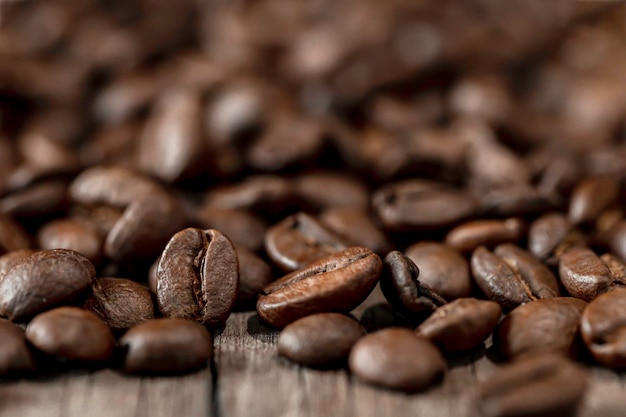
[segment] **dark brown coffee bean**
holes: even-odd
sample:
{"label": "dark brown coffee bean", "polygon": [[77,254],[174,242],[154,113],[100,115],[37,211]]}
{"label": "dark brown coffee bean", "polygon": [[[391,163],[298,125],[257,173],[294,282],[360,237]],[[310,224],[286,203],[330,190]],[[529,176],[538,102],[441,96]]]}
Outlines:
{"label": "dark brown coffee bean", "polygon": [[61,212],[66,207],[67,199],[67,189],[68,185],[65,181],[59,180],[49,180],[34,184],[24,189],[12,193],[0,200],[0,211],[14,216],[20,218],[33,218]]}
{"label": "dark brown coffee bean", "polygon": [[75,206],[71,209],[70,213],[74,218],[86,221],[92,223],[97,229],[102,236],[107,236],[122,216],[124,210],[110,206],[96,206],[92,207],[80,206]]}
{"label": "dark brown coffee bean", "polygon": [[115,343],[115,339],[106,324],[92,312],[76,307],[60,307],[37,315],[28,325],[26,331],[26,339],[39,350],[63,360],[93,362],[106,361],[111,357]]}
{"label": "dark brown coffee bean", "polygon": [[150,291],[144,286],[136,282],[127,279],[119,278],[99,278],[94,281],[92,285],[91,292],[83,304],[83,308],[94,313],[99,317],[113,330],[124,330],[132,327],[140,323],[154,318],[154,309]]}
{"label": "dark brown coffee bean", "polygon": [[613,278],[611,272],[607,266],[591,249],[583,247],[577,247],[569,250],[561,256],[559,264],[559,274],[561,281],[568,292],[572,296],[589,302],[602,293],[607,291],[613,284]]}
{"label": "dark brown coffee bean", "polygon": [[445,243],[453,248],[463,252],[471,252],[479,246],[493,247],[502,243],[514,243],[519,241],[523,236],[526,226],[523,220],[513,218],[505,220],[480,220],[468,222],[458,226],[450,231],[446,236]]}
{"label": "dark brown coffee bean", "polygon": [[386,254],[391,248],[391,244],[383,232],[376,225],[371,217],[364,211],[360,209],[348,208],[332,208],[326,210],[319,215],[320,222],[349,242],[354,245],[364,246],[379,254]]}
{"label": "dark brown coffee bean", "polygon": [[22,249],[6,253],[0,257],[0,281],[2,280],[8,271],[16,265],[22,262],[26,258],[30,256],[37,251],[30,249]]}
{"label": "dark brown coffee bean", "polygon": [[472,298],[461,298],[440,307],[416,329],[416,334],[427,338],[447,352],[460,352],[474,348],[483,342],[492,332],[500,319],[501,311],[499,304],[491,301],[485,301]]}
{"label": "dark brown coffee bean", "polygon": [[132,328],[120,339],[119,343],[122,348],[127,349],[123,368],[127,373],[144,374],[167,374],[188,372],[205,367],[213,352],[212,339],[210,333],[201,324],[181,319],[157,319],[147,321]]}
{"label": "dark brown coffee bean", "polygon": [[545,261],[554,262],[551,258],[558,259],[563,253],[572,247],[584,245],[584,237],[573,226],[564,215],[557,213],[550,213],[539,218],[532,223],[529,230],[528,241],[529,251],[538,258]]}
{"label": "dark brown coffee bean", "polygon": [[359,209],[363,211],[367,210],[369,206],[369,196],[367,190],[364,185],[354,178],[346,175],[332,172],[313,172],[313,173],[301,175],[293,180],[295,194],[314,210],[322,210],[336,208],[346,208]]}
{"label": "dark brown coffee bean", "polygon": [[532,186],[523,184],[488,190],[480,195],[479,199],[482,213],[487,216],[508,217],[513,217],[517,216],[521,217],[541,214],[553,209],[557,206],[558,200],[556,196],[552,194],[548,194]]}
{"label": "dark brown coffee bean", "polygon": [[78,155],[82,165],[86,167],[100,165],[118,165],[131,167],[136,164],[135,157],[136,153],[137,141],[134,139],[139,136],[139,123],[134,121],[130,121],[122,124],[102,127],[91,135],[88,140],[82,143],[78,151]]}
{"label": "dark brown coffee bean", "polygon": [[12,321],[19,321],[33,316],[41,312],[61,304],[71,302],[91,285],[92,281],[95,277],[95,269],[89,260],[79,253],[70,250],[60,249],[37,252],[19,261],[14,267],[9,270],[0,282],[0,314]]}
{"label": "dark brown coffee bean", "polygon": [[23,249],[27,249],[31,247],[30,238],[24,229],[12,217],[0,213],[0,248],[3,253]]}
{"label": "dark brown coffee bean", "polygon": [[626,221],[620,221],[612,227],[612,229],[607,233],[607,237],[608,245],[611,251],[618,255],[622,260],[626,260]]}
{"label": "dark brown coffee bean", "polygon": [[365,330],[354,318],[336,313],[320,313],[299,319],[285,327],[281,332],[278,339],[278,354],[296,363],[307,366],[316,366],[336,364],[347,358],[354,344],[365,335]]}
{"label": "dark brown coffee bean", "polygon": [[564,358],[553,355],[536,355],[516,361],[512,364],[498,369],[481,383],[478,387],[475,400],[476,408],[481,417],[509,417],[526,416],[530,417],[569,416],[576,415],[586,391],[589,377],[585,369]]}
{"label": "dark brown coffee bean", "polygon": [[613,286],[617,286],[626,285],[626,266],[617,256],[607,253],[600,256],[600,258],[610,271],[612,282],[613,280]]}
{"label": "dark brown coffee bean", "polygon": [[446,364],[437,348],[426,339],[416,335],[408,329],[398,328],[388,328],[370,334],[360,339],[354,346],[349,357],[349,363],[350,371],[365,382],[387,388],[411,392],[423,391],[443,380]]}
{"label": "dark brown coffee bean", "polygon": [[463,297],[468,297],[471,292],[471,282],[468,262],[455,250],[444,244],[432,242],[422,242],[411,245],[405,252],[405,255],[411,259],[419,267],[420,273],[419,279],[421,283],[434,291],[448,301]]}
{"label": "dark brown coffee bean", "polygon": [[240,309],[255,308],[258,295],[262,293],[264,288],[272,282],[273,278],[271,267],[265,261],[248,249],[241,247],[236,247],[239,265],[239,273],[240,279],[239,290],[236,302],[236,308]]}
{"label": "dark brown coffee bean", "polygon": [[374,209],[386,228],[397,231],[436,229],[451,225],[475,214],[478,207],[476,200],[466,192],[454,189],[439,183],[422,180],[408,180],[402,182],[386,185],[375,192],[372,197],[372,202]]}
{"label": "dark brown coffee bean", "polygon": [[143,171],[169,183],[195,176],[200,170],[206,146],[206,142],[202,135],[201,116],[201,106],[199,94],[189,89],[175,89],[165,91],[154,105],[154,109],[147,121],[139,141],[139,165]]}
{"label": "dark brown coffee bean", "polygon": [[103,238],[94,224],[85,220],[73,219],[64,219],[50,222],[43,226],[39,231],[37,237],[38,243],[40,248],[45,250],[50,249],[70,249],[80,253],[86,257],[93,263],[97,265],[102,257]]}
{"label": "dark brown coffee bean", "polygon": [[276,281],[265,288],[265,295],[260,296],[257,306],[257,312],[262,320],[275,327],[281,328],[298,319],[308,315],[325,312],[349,312],[361,303],[370,293],[377,283],[382,267],[382,263],[379,257],[370,250],[363,247],[352,247],[318,260],[302,269],[293,272]]}
{"label": "dark brown coffee bean", "polygon": [[471,258],[471,266],[472,274],[477,285],[489,299],[498,302],[505,311],[511,310],[521,304],[535,300],[536,296],[520,274],[512,268],[504,259],[481,246],[474,251]]}
{"label": "dark brown coffee bean", "polygon": [[413,316],[428,315],[440,306],[444,305],[446,302],[442,297],[419,281],[419,277],[420,273],[419,269],[412,260],[398,251],[392,251],[384,258],[384,268],[380,280],[380,287],[385,297],[389,303],[394,309],[402,314],[410,317]]}
{"label": "dark brown coffee bean", "polygon": [[581,182],[574,190],[571,196],[568,217],[573,224],[578,224],[593,221],[607,208],[613,203],[615,203],[619,193],[619,182],[615,177],[601,177],[589,178]]}
{"label": "dark brown coffee bean", "polygon": [[29,373],[35,370],[37,366],[26,340],[24,330],[16,325],[4,319],[0,319],[0,338],[2,342],[0,345],[0,375],[4,377],[20,375],[25,373]]}
{"label": "dark brown coffee bean", "polygon": [[275,214],[291,204],[293,197],[293,191],[292,184],[284,178],[278,176],[266,175],[248,176],[244,181],[236,184],[220,186],[213,189],[206,194],[205,204],[208,206],[226,209],[244,209],[254,211],[260,210]]}
{"label": "dark brown coffee bean", "polygon": [[494,344],[498,350],[511,359],[537,352],[551,352],[566,356],[577,357],[581,346],[578,328],[582,313],[587,305],[584,301],[574,298],[563,297],[538,300],[521,306],[515,309],[503,319],[494,333]]}
{"label": "dark brown coffee bean", "polygon": [[626,288],[617,287],[599,296],[591,302],[583,312],[580,328],[582,337],[595,359],[603,365],[616,369],[626,369]]}
{"label": "dark brown coffee bean", "polygon": [[157,270],[157,299],[161,313],[167,318],[181,318],[198,321],[210,327],[219,327],[224,324],[232,309],[239,289],[239,272],[237,254],[231,242],[221,232],[211,229],[205,230],[190,228],[181,231],[173,236],[163,252]]}
{"label": "dark brown coffee bean", "polygon": [[265,245],[268,256],[275,264],[285,271],[293,271],[303,267],[321,258],[343,250],[348,246],[342,238],[326,228],[315,219],[304,213],[298,213],[286,218],[269,229],[265,237]]}
{"label": "dark brown coffee bean", "polygon": [[265,234],[267,230],[268,226],[261,218],[254,214],[245,210],[225,209],[216,208],[204,205],[193,212],[191,222],[194,226],[206,229],[214,229],[222,231],[235,245],[247,248],[253,251],[258,251],[263,247]]}
{"label": "dark brown coffee bean", "polygon": [[514,271],[515,271],[528,286],[532,294],[538,299],[545,298],[559,297],[559,287],[557,278],[548,267],[524,250],[512,244],[502,244],[495,248],[494,253],[502,258],[509,266]]}

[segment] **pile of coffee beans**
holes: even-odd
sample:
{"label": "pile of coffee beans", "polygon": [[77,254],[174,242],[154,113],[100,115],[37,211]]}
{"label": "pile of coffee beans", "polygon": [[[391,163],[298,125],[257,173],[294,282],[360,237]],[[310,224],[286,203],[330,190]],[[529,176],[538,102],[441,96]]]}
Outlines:
{"label": "pile of coffee beans", "polygon": [[[412,393],[427,390],[444,379],[449,359],[489,347],[505,364],[474,390],[475,407],[483,416],[570,415],[584,399],[590,365],[626,370],[626,63],[623,6],[615,2],[438,0],[353,1],[23,0],[0,3],[0,376],[37,376],[50,370],[108,366],[133,374],[179,374],[205,367],[212,356],[212,333],[222,328],[233,310],[255,310],[266,326],[281,329],[277,354],[305,367],[346,367],[359,381]],[[393,312],[394,326],[374,330],[349,315],[379,285]]]}

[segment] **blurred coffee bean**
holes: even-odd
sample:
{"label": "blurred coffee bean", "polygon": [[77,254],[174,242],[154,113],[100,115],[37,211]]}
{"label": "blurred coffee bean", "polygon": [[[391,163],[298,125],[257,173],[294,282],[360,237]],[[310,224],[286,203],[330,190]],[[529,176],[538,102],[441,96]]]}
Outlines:
{"label": "blurred coffee bean", "polygon": [[30,373],[36,370],[37,364],[32,354],[31,349],[26,340],[25,331],[21,328],[5,319],[0,319],[0,336],[3,342],[0,345],[0,375],[6,377],[19,376]]}
{"label": "blurred coffee bean", "polygon": [[272,213],[283,210],[288,206],[292,204],[293,194],[292,185],[285,179],[279,176],[265,175],[248,176],[244,181],[236,184],[219,186],[210,190],[207,194],[205,200],[206,205],[212,207],[226,209],[240,209],[268,211]]}
{"label": "blurred coffee bean", "polygon": [[217,208],[205,205],[193,210],[191,222],[193,226],[208,229],[214,229],[222,231],[235,245],[241,246],[254,251],[258,251],[263,247],[265,234],[267,230],[268,226],[263,219],[252,212],[246,210]]}
{"label": "blurred coffee bean", "polygon": [[539,259],[553,264],[557,262],[561,255],[570,248],[578,246],[583,246],[585,243],[585,237],[569,222],[565,216],[559,213],[548,213],[534,221],[530,226],[528,236],[528,245],[530,252]]}
{"label": "blurred coffee bean", "polygon": [[106,126],[95,132],[82,144],[78,151],[78,156],[80,161],[83,166],[87,167],[104,164],[118,165],[132,167],[135,163],[135,151],[138,142],[134,139],[138,136],[139,128],[139,124],[135,122],[127,122],[127,123],[111,126]]}
{"label": "blurred coffee bean", "polygon": [[558,203],[558,197],[554,194],[549,194],[535,187],[523,184],[491,189],[484,192],[480,193],[479,197],[481,210],[484,215],[500,217],[523,217],[542,214],[556,207]]}
{"label": "blurred coffee bean", "polygon": [[318,215],[321,223],[350,243],[354,245],[358,245],[368,247],[377,254],[384,255],[391,249],[391,243],[382,230],[377,226],[372,218],[364,210],[353,208],[344,208],[339,207],[327,209]]}
{"label": "blurred coffee bean", "polygon": [[10,216],[0,213],[0,248],[3,253],[23,249],[27,249],[31,247],[30,237],[20,224],[18,223]]}
{"label": "blurred coffee bean", "polygon": [[281,328],[298,319],[308,315],[325,312],[349,312],[362,302],[374,288],[378,280],[382,267],[382,263],[379,257],[370,250],[363,247],[351,247],[344,250],[320,259],[305,267],[295,271],[279,279],[266,287],[257,304],[257,312],[263,321],[277,328]]}
{"label": "blurred coffee bean", "polygon": [[98,264],[102,256],[103,237],[94,224],[85,220],[73,219],[63,219],[50,222],[44,225],[39,231],[37,235],[38,246],[42,249],[70,249],[82,254],[91,261],[94,265]]}
{"label": "blurred coffee bean", "polygon": [[568,216],[569,220],[574,224],[584,223],[595,220],[600,214],[604,210],[613,203],[615,203],[619,192],[619,183],[615,178],[607,177],[598,177],[594,178],[589,178],[583,181],[575,188],[571,197]]}
{"label": "blurred coffee bean", "polygon": [[0,201],[0,211],[22,218],[32,218],[43,217],[47,215],[57,214],[63,211],[67,205],[67,193],[68,185],[65,181],[59,180],[46,180],[48,181],[39,182],[21,190],[16,191],[4,197]]}
{"label": "blurred coffee bean", "polygon": [[348,246],[344,240],[312,217],[301,212],[286,218],[275,225],[269,228],[265,236],[265,249],[270,259],[284,271],[293,271],[306,266],[323,257],[339,252]]}
{"label": "blurred coffee bean", "polygon": [[293,183],[294,189],[296,196],[303,200],[304,204],[315,210],[320,210],[335,208],[348,208],[359,209],[363,211],[367,211],[369,204],[369,197],[368,192],[364,185],[355,178],[335,172],[322,172],[304,174],[294,178]]}
{"label": "blurred coffee bean", "polygon": [[262,293],[264,288],[272,282],[273,278],[271,267],[262,259],[251,251],[244,247],[236,246],[236,250],[239,264],[239,290],[237,296],[235,307],[239,309],[246,309],[250,308],[254,309],[257,301],[257,296]]}
{"label": "blurred coffee bean", "polygon": [[446,236],[445,241],[447,245],[462,252],[471,252],[479,246],[493,247],[502,243],[516,243],[522,238],[526,228],[526,223],[522,220],[513,218],[501,221],[499,220],[478,220],[465,223],[458,226],[451,230]]}

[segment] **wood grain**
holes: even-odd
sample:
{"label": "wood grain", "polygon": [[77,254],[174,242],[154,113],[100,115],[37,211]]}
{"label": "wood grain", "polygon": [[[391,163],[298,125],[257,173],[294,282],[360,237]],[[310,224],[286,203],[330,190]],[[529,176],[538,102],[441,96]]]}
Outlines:
{"label": "wood grain", "polygon": [[[55,376],[4,382],[0,385],[0,417],[199,417],[203,416],[222,417],[256,416],[279,417],[315,417],[319,416],[356,417],[404,416],[437,417],[473,417],[470,394],[477,383],[487,378],[498,366],[489,350],[491,341],[468,357],[449,359],[449,370],[442,384],[424,393],[408,395],[368,386],[351,377],[346,370],[318,370],[302,368],[277,357],[276,344],[278,332],[263,325],[254,312],[232,314],[224,328],[214,337],[215,351],[214,362],[204,370],[190,375],[173,377],[145,378],[124,375],[112,370],[102,370],[94,372],[75,372]],[[624,376],[599,367],[591,369],[592,379],[579,417],[616,417],[626,415],[626,386]],[[365,303],[352,313],[371,329],[402,323],[391,312],[377,289]]]}

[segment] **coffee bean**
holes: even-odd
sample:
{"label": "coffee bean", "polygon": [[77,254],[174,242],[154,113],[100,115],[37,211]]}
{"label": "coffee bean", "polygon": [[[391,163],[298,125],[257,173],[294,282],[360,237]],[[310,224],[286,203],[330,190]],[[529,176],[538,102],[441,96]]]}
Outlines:
{"label": "coffee bean", "polygon": [[501,221],[499,220],[480,220],[468,222],[458,226],[450,231],[445,238],[445,243],[453,248],[463,252],[471,252],[479,246],[493,247],[502,243],[516,243],[522,238],[525,231],[525,224],[522,220],[513,218]]}
{"label": "coffee bean", "polygon": [[36,370],[37,366],[36,362],[28,345],[25,337],[25,333],[23,329],[5,319],[0,319],[0,337],[3,341],[0,345],[0,375],[4,377],[20,375],[25,373],[29,373]]}
{"label": "coffee bean", "polygon": [[349,357],[349,363],[350,371],[365,382],[387,388],[412,392],[424,391],[442,380],[446,369],[446,364],[437,348],[426,339],[415,335],[410,330],[401,328],[388,328],[370,334],[360,339],[353,347]]}
{"label": "coffee bean", "polygon": [[421,283],[434,291],[448,301],[463,297],[468,297],[471,292],[471,282],[468,262],[455,250],[444,244],[433,242],[422,242],[411,245],[404,253],[408,257],[419,267],[420,273],[419,279]]}
{"label": "coffee bean", "polygon": [[381,289],[385,297],[391,306],[397,311],[408,317],[429,315],[437,308],[447,303],[442,297],[419,281],[419,277],[420,273],[419,269],[411,259],[397,251],[392,251],[384,258],[384,267],[380,282]]}
{"label": "coffee bean", "polygon": [[490,189],[483,193],[479,196],[481,211],[484,215],[502,217],[522,217],[541,214],[556,207],[558,202],[557,196],[551,194],[547,194],[535,187],[523,184],[499,188]]}
{"label": "coffee bean", "polygon": [[262,292],[264,288],[272,282],[273,278],[272,272],[270,266],[262,259],[246,248],[240,247],[236,247],[239,265],[240,284],[235,307],[239,309],[246,309],[250,308],[254,309],[257,301],[257,296]]}
{"label": "coffee bean", "polygon": [[321,223],[350,243],[354,245],[358,245],[367,247],[378,254],[385,255],[391,248],[391,244],[385,235],[374,222],[372,218],[364,211],[360,209],[348,208],[332,208],[326,210],[319,215],[319,219]]}
{"label": "coffee bean", "polygon": [[119,344],[126,352],[123,368],[124,372],[139,374],[167,374],[188,372],[205,367],[213,352],[212,339],[210,333],[199,323],[181,319],[157,319],[147,321],[132,328],[120,339]]}
{"label": "coffee bean", "polygon": [[225,323],[233,307],[239,287],[239,272],[237,254],[231,242],[219,231],[211,229],[205,230],[189,228],[179,232],[172,237],[162,254],[157,270],[157,298],[160,311],[167,318],[181,318],[198,321],[210,327],[219,327]]}
{"label": "coffee bean", "polygon": [[97,265],[102,257],[103,238],[94,224],[85,220],[73,219],[64,219],[50,222],[43,226],[39,231],[37,236],[38,244],[41,249],[70,249],[80,253],[86,257],[93,263]]}
{"label": "coffee bean", "polygon": [[564,215],[557,213],[549,213],[539,218],[532,223],[529,230],[528,241],[529,251],[538,258],[545,261],[554,263],[551,258],[558,259],[564,252],[572,247],[584,245],[584,238],[581,233],[577,231]]}
{"label": "coffee bean", "polygon": [[214,229],[222,231],[231,240],[234,245],[244,247],[254,251],[258,251],[263,247],[265,234],[267,230],[268,226],[262,218],[247,210],[222,209],[204,205],[193,212],[192,226],[207,229]]}
{"label": "coffee bean", "polygon": [[591,301],[600,294],[608,290],[613,284],[613,279],[611,272],[607,266],[591,249],[583,247],[577,247],[569,250],[561,256],[559,264],[559,273],[561,281],[569,293],[573,296],[586,301]]}
{"label": "coffee bean", "polygon": [[292,204],[293,196],[293,191],[292,184],[282,177],[270,175],[259,175],[255,176],[250,176],[245,180],[237,184],[220,186],[213,189],[208,192],[205,199],[205,204],[208,206],[225,209],[242,209],[254,211],[260,210],[274,214],[283,210]]}
{"label": "coffee bean", "polygon": [[587,305],[584,301],[574,298],[562,297],[538,300],[521,306],[515,309],[503,319],[494,333],[494,344],[498,350],[511,359],[537,352],[551,352],[575,358],[579,353],[581,344],[579,338],[578,327],[582,313]]}
{"label": "coffee bean", "polygon": [[386,185],[375,192],[372,197],[372,203],[373,207],[384,226],[390,230],[399,231],[437,229],[451,225],[475,214],[478,208],[478,203],[470,194],[439,183],[422,180],[407,180],[405,181]]}
{"label": "coffee bean", "polygon": [[475,401],[478,414],[483,417],[546,416],[570,416],[577,415],[578,408],[583,400],[588,384],[588,373],[581,367],[561,357],[553,355],[536,355],[516,361],[512,364],[498,369],[478,386]]}
{"label": "coffee bean", "polygon": [[30,239],[26,231],[10,216],[0,213],[0,249],[2,253],[14,251],[22,249],[27,249],[31,247]]}
{"label": "coffee bean", "polygon": [[501,309],[496,302],[479,300],[472,298],[460,298],[440,307],[416,329],[416,334],[427,338],[447,352],[461,352],[474,348],[484,341],[492,332],[500,319]]}
{"label": "coffee bean", "polygon": [[307,366],[316,366],[337,364],[348,357],[350,351],[357,340],[365,335],[365,331],[361,325],[351,317],[335,313],[320,313],[301,318],[286,326],[281,332],[278,339],[278,354],[296,363]]}
{"label": "coffee bean", "polygon": [[140,323],[154,318],[154,309],[152,299],[149,290],[144,286],[131,280],[120,278],[98,278],[93,283],[91,289],[91,293],[84,302],[83,308],[92,312],[100,318],[113,330],[124,330],[132,327]]}
{"label": "coffee bean", "polygon": [[617,287],[599,296],[591,302],[583,312],[580,328],[582,337],[593,356],[598,362],[606,366],[617,369],[626,369],[626,288]]}
{"label": "coffee bean", "polygon": [[26,188],[12,193],[0,200],[0,211],[14,216],[20,218],[32,218],[55,214],[61,212],[66,208],[67,202],[67,193],[68,185],[66,181],[60,180],[49,180],[33,184]]}
{"label": "coffee bean", "polygon": [[569,220],[574,224],[586,223],[594,220],[607,208],[616,201],[619,193],[619,181],[615,178],[605,176],[586,179],[578,184],[574,190],[571,197],[568,216]]}
{"label": "coffee bean", "polygon": [[611,251],[618,255],[622,260],[626,260],[626,221],[620,221],[612,227],[612,229],[607,234],[607,242],[609,247]]}
{"label": "coffee bean", "polygon": [[286,218],[270,228],[265,237],[265,245],[268,256],[276,265],[285,271],[293,271],[303,267],[323,257],[339,252],[348,246],[343,239],[325,227],[312,217],[301,212]]}
{"label": "coffee bean", "polygon": [[298,319],[308,315],[325,312],[348,312],[360,304],[370,293],[377,283],[382,267],[382,263],[379,257],[370,250],[363,247],[351,247],[345,250],[318,260],[307,266],[291,273],[274,282],[265,288],[265,295],[260,296],[257,306],[257,312],[263,321],[275,327],[281,328]]}
{"label": "coffee bean", "polygon": [[71,302],[84,292],[91,284],[95,276],[95,268],[88,259],[76,252],[63,249],[57,249],[37,252],[21,260],[5,274],[4,278],[0,282],[0,314],[8,318],[12,321],[19,321],[33,316],[41,312],[56,306]]}
{"label": "coffee bean", "polygon": [[108,360],[112,355],[115,342],[114,338],[106,324],[92,312],[76,307],[60,307],[37,315],[28,325],[26,331],[26,337],[31,344],[39,350],[57,358],[70,361],[99,362]]}
{"label": "coffee bean", "polygon": [[30,249],[22,249],[9,252],[1,256],[0,257],[0,281],[2,280],[8,271],[16,265],[22,262],[26,258],[35,253],[37,251]]}
{"label": "coffee bean", "polygon": [[343,174],[332,172],[313,172],[313,173],[301,175],[293,179],[294,188],[296,195],[308,206],[315,210],[336,209],[342,208],[366,211],[369,206],[369,196],[367,191],[363,184],[354,178]]}

